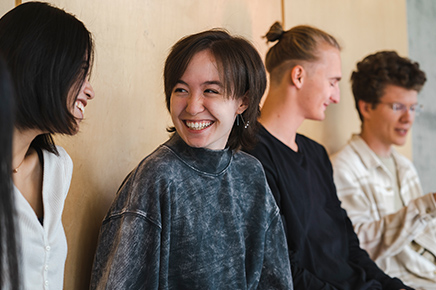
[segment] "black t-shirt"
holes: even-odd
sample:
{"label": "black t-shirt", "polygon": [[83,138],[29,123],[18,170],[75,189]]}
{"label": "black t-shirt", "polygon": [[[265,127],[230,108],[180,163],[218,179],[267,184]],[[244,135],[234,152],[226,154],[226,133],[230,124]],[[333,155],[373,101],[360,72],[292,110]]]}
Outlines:
{"label": "black t-shirt", "polygon": [[274,195],[281,212],[285,227],[294,282],[295,289],[335,289],[352,290],[375,289],[396,289],[407,288],[397,279],[393,279],[382,272],[370,258],[366,252],[360,248],[358,238],[346,213],[341,207],[333,180],[332,167],[327,153],[323,146],[302,135],[297,134],[296,139],[299,149],[297,153],[270,134],[265,128],[261,127],[258,136],[259,140],[254,149],[248,152],[260,160],[264,167],[269,185]]}

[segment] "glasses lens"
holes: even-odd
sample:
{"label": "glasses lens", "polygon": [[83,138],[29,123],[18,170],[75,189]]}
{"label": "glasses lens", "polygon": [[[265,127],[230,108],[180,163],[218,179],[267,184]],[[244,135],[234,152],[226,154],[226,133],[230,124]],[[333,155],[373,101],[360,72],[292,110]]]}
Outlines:
{"label": "glasses lens", "polygon": [[394,112],[402,112],[406,109],[405,105],[404,105],[400,103],[392,103],[392,108]]}
{"label": "glasses lens", "polygon": [[415,112],[417,114],[421,113],[423,109],[423,105],[419,104],[417,104],[410,107],[411,111]]}

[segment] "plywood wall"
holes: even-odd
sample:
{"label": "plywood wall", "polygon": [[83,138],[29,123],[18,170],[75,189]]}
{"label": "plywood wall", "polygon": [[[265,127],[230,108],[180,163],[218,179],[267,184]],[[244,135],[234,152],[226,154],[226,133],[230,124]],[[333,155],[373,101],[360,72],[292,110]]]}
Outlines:
{"label": "plywood wall", "polygon": [[[145,156],[167,139],[166,127],[171,123],[165,108],[162,80],[163,63],[171,45],[184,35],[219,26],[246,37],[253,41],[261,53],[265,54],[267,46],[261,37],[273,22],[285,17],[285,28],[300,24],[314,25],[329,32],[338,38],[343,47],[342,64],[344,79],[341,83],[342,99],[340,104],[328,107],[326,122],[304,122],[301,132],[324,144],[331,154],[343,146],[352,132],[358,132],[359,122],[355,111],[348,80],[355,63],[366,55],[381,49],[394,49],[403,55],[407,54],[406,14],[404,0],[267,0],[182,0],[128,0],[50,0],[53,4],[74,14],[81,19],[94,35],[96,44],[96,61],[91,81],[97,97],[88,104],[86,111],[86,119],[81,125],[81,132],[73,137],[59,137],[56,141],[68,151],[74,162],[73,178],[63,217],[69,248],[65,276],[65,289],[87,289],[98,232],[102,220],[120,184],[129,171]],[[5,12],[13,5],[13,0],[1,0],[0,15]],[[9,5],[3,6],[3,1],[12,1]],[[405,151],[410,157],[410,147],[406,147]]]}
{"label": "plywood wall", "polygon": [[87,289],[98,232],[102,220],[121,182],[128,173],[139,161],[167,139],[166,126],[171,125],[169,116],[165,108],[162,79],[163,64],[171,46],[182,36],[215,27],[223,27],[236,34],[243,35],[254,42],[259,51],[265,52],[267,47],[261,37],[269,25],[281,17],[279,0],[266,2],[261,0],[195,1],[140,0],[124,1],[115,0],[95,1],[51,1],[57,5],[76,14],[94,34],[96,45],[96,62],[91,81],[96,94],[95,100],[89,102],[86,112],[86,119],[78,136],[61,138],[58,141],[67,149],[74,161],[75,166],[71,188],[67,201],[64,214],[64,224],[68,239],[69,249],[66,268],[65,289]]}
{"label": "plywood wall", "polygon": [[[408,50],[406,13],[406,4],[404,0],[344,0],[310,0],[300,1],[286,0],[285,5],[285,24],[287,28],[300,24],[314,25],[328,32],[337,38],[342,47],[342,70],[343,78],[340,83],[341,95],[340,104],[328,106],[326,113],[326,119],[322,122],[305,121],[300,131],[316,140],[324,145],[330,154],[334,153],[344,146],[352,133],[358,133],[360,129],[360,121],[354,103],[349,80],[352,72],[355,68],[356,63],[367,55],[380,50],[396,50],[400,55],[407,56]],[[411,134],[409,134],[409,140],[406,146],[402,147],[398,150],[410,158],[411,154]]]}

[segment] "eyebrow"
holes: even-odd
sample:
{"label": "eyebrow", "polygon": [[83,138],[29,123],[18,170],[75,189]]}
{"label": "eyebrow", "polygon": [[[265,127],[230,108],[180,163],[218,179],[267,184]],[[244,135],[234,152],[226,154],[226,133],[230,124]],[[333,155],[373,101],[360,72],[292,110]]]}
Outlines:
{"label": "eyebrow", "polygon": [[[223,82],[217,81],[207,81],[201,84],[204,85],[217,85],[221,87],[223,87],[225,86],[221,83]],[[182,84],[188,86],[188,84],[182,80],[181,79],[177,81],[176,84]]]}

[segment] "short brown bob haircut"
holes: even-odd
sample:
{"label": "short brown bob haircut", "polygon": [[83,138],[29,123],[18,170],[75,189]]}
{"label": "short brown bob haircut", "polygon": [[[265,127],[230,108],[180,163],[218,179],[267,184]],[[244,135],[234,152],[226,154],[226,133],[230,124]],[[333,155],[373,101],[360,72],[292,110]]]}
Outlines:
{"label": "short brown bob haircut", "polygon": [[[220,75],[221,80],[224,85],[225,94],[231,98],[239,99],[246,97],[248,101],[248,108],[241,114],[246,125],[249,121],[249,124],[247,128],[240,122],[235,121],[226,145],[232,150],[237,150],[242,147],[249,148],[253,146],[255,141],[255,134],[258,127],[257,119],[260,114],[259,103],[263,95],[266,88],[266,75],[263,63],[257,51],[250,42],[241,37],[235,36],[231,36],[227,31],[220,29],[214,29],[187,36],[181,39],[173,46],[166,60],[164,70],[164,84],[167,109],[170,111],[170,102],[172,93],[174,88],[184,73],[193,56],[202,51],[207,50],[215,57]],[[170,127],[167,131],[175,133],[175,127]]]}

